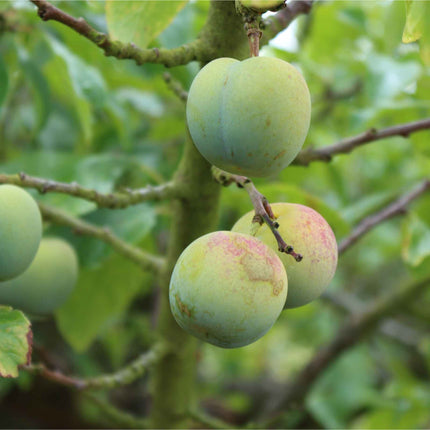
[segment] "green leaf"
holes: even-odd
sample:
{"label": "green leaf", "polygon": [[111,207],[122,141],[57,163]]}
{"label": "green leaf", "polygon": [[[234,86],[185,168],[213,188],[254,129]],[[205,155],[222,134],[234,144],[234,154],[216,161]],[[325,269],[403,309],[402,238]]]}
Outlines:
{"label": "green leaf", "polygon": [[406,263],[413,267],[418,267],[426,258],[430,256],[430,226],[424,222],[414,213],[410,213],[406,220],[403,231],[403,237],[402,256]]}
{"label": "green leaf", "polygon": [[30,363],[31,359],[32,337],[31,325],[29,321],[22,312],[13,309],[5,306],[0,306],[0,377],[14,378],[18,376],[18,366]]}
{"label": "green leaf", "polygon": [[406,21],[403,33],[402,39],[403,43],[409,43],[414,42],[418,40],[422,37],[423,33],[424,23],[425,1],[409,0],[405,0],[406,12]]}
{"label": "green leaf", "polygon": [[136,264],[117,255],[113,254],[103,265],[97,268],[84,270],[80,272],[78,283],[70,298],[66,303],[56,314],[57,323],[62,334],[76,351],[85,351],[110,321],[112,321],[124,312],[132,300],[139,292],[143,286],[150,284],[151,275],[145,273]]}
{"label": "green leaf", "polygon": [[119,1],[106,1],[106,18],[110,36],[114,39],[125,43],[131,42],[142,48],[146,48],[173,20],[176,15],[186,4],[187,0],[171,1],[128,1],[123,0]]}
{"label": "green leaf", "polygon": [[406,10],[406,21],[403,33],[402,40],[405,43],[411,43],[420,40],[420,45],[421,57],[425,64],[429,65],[430,63],[430,2],[421,0],[405,0]]}
{"label": "green leaf", "polygon": [[105,82],[99,70],[87,64],[79,57],[73,53],[63,44],[51,37],[47,38],[54,53],[63,59],[66,65],[75,93],[79,96],[87,100],[97,108],[103,106],[106,100],[107,90]]}
{"label": "green leaf", "polygon": [[36,132],[41,130],[47,122],[51,107],[51,97],[48,82],[35,61],[24,48],[20,47],[18,50],[18,56],[22,71],[32,91],[34,102],[34,108],[36,120]]}
{"label": "green leaf", "polygon": [[377,402],[379,397],[379,393],[373,386],[373,374],[375,371],[375,366],[369,356],[368,349],[364,346],[360,346],[344,355],[327,370],[316,383],[306,401],[307,406],[314,417],[327,428],[346,428],[350,416],[361,409]]}
{"label": "green leaf", "polygon": [[6,97],[8,90],[8,82],[9,84],[8,77],[8,72],[6,66],[1,57],[0,58],[0,109]]}
{"label": "green leaf", "polygon": [[[51,60],[46,63],[44,69],[44,73],[48,80],[52,91],[70,111],[73,116],[68,119],[72,122],[74,127],[80,129],[82,137],[77,142],[80,147],[89,146],[92,140],[93,134],[93,115],[90,103],[84,98],[75,93],[74,86],[69,76],[67,67],[63,59],[58,56],[54,56]],[[58,136],[58,140],[62,140],[62,136]]]}

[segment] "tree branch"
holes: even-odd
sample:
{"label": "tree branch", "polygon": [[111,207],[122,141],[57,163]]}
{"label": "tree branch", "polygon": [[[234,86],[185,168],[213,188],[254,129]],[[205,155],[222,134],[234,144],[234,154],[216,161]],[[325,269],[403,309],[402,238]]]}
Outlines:
{"label": "tree branch", "polygon": [[368,304],[367,311],[362,313],[351,315],[342,326],[333,340],[327,345],[321,348],[296,377],[286,388],[283,394],[274,402],[272,411],[277,413],[270,420],[259,427],[263,428],[267,428],[276,423],[280,416],[285,413],[291,408],[293,404],[302,402],[310,390],[314,383],[326,368],[331,364],[344,352],[356,344],[366,335],[379,324],[382,319],[388,315],[394,313],[399,308],[409,301],[416,298],[418,294],[422,292],[424,288],[430,285],[430,276],[424,280],[403,286],[396,291],[391,291],[389,295],[372,304]]}
{"label": "tree branch", "polygon": [[278,229],[279,225],[275,220],[275,217],[268,201],[256,188],[252,181],[248,177],[232,174],[222,170],[212,165],[212,173],[216,181],[222,185],[227,186],[234,183],[240,188],[244,188],[247,192],[250,198],[255,211],[253,222],[257,222],[261,225],[265,222],[271,230],[277,241],[279,251],[291,255],[298,263],[303,259],[302,255],[295,252],[293,247],[285,242],[279,233]]}
{"label": "tree branch", "polygon": [[149,424],[148,420],[141,418],[135,416],[118,408],[108,401],[101,398],[91,393],[85,393],[84,396],[93,403],[103,412],[104,424],[110,427],[114,424],[117,428],[142,429],[149,428]]}
{"label": "tree branch", "polygon": [[156,344],[148,351],[142,354],[128,365],[114,373],[86,379],[73,377],[65,375],[60,371],[48,369],[44,364],[33,364],[21,367],[24,370],[39,375],[46,379],[61,385],[79,390],[100,389],[111,389],[120,386],[129,384],[142,376],[148,368],[163,357],[167,352],[167,346],[161,342]]}
{"label": "tree branch", "polygon": [[142,376],[150,366],[165,356],[168,351],[166,344],[160,342],[154,345],[149,351],[144,353],[124,368],[112,374],[104,375],[86,380],[86,385],[82,388],[87,389],[111,389],[117,386],[123,385],[127,385],[131,383]]}
{"label": "tree branch", "polygon": [[30,0],[38,9],[38,14],[43,21],[53,20],[61,23],[69,27],[92,42],[104,51],[105,55],[115,57],[119,59],[132,59],[139,65],[146,63],[155,63],[164,65],[170,67],[187,64],[192,61],[198,60],[200,52],[203,44],[200,38],[192,42],[173,49],[156,48],[144,49],[139,48],[132,43],[126,43],[111,40],[107,34],[98,31],[93,28],[82,18],[77,19],[64,12],[45,0]]}
{"label": "tree branch", "polygon": [[341,241],[338,247],[339,254],[343,253],[360,239],[364,235],[369,231],[382,222],[391,218],[397,215],[403,214],[406,210],[408,205],[415,199],[422,195],[424,193],[430,190],[430,179],[425,180],[410,192],[405,194],[381,210],[363,219],[353,230],[350,235]]}
{"label": "tree branch", "polygon": [[[392,318],[385,318],[380,325],[379,330],[384,336],[388,337],[409,348],[417,349],[422,336],[420,334],[417,330]],[[331,293],[326,290],[321,297],[321,298],[340,310],[346,311],[347,313],[352,315],[361,313],[365,311],[367,305],[355,296],[347,293],[338,291],[335,293]]]}
{"label": "tree branch", "polygon": [[423,130],[430,129],[430,117],[422,120],[401,124],[391,127],[379,130],[375,129],[371,129],[365,132],[353,137],[345,139],[335,144],[319,148],[308,148],[300,151],[298,155],[292,164],[297,165],[307,166],[314,161],[330,162],[334,155],[348,153],[357,148],[365,144],[390,137],[397,136],[407,137],[411,134]]}
{"label": "tree branch", "polygon": [[173,79],[170,73],[166,72],[164,73],[163,74],[163,79],[168,87],[181,101],[186,102],[188,97],[188,92],[184,89],[179,81]]}
{"label": "tree branch", "polygon": [[274,15],[263,21],[262,26],[264,31],[261,43],[261,46],[268,43],[269,40],[288,27],[295,18],[302,14],[308,14],[311,10],[313,4],[313,0],[294,0],[287,3],[286,7],[281,10]]}
{"label": "tree branch", "polygon": [[82,220],[74,217],[58,209],[39,203],[39,207],[44,219],[62,225],[70,227],[78,234],[88,235],[96,238],[110,245],[113,249],[126,258],[132,261],[145,270],[149,270],[156,273],[161,272],[164,266],[164,259],[153,255],[143,251],[139,248],[129,244],[118,237],[106,228],[99,227]]}
{"label": "tree branch", "polygon": [[195,409],[191,409],[189,412],[189,416],[199,424],[203,424],[204,428],[217,429],[231,429],[232,425],[212,416],[209,415],[203,411]]}
{"label": "tree branch", "polygon": [[42,194],[53,192],[70,195],[76,197],[96,203],[98,207],[104,207],[112,209],[120,209],[147,201],[156,201],[177,198],[181,198],[183,193],[174,182],[168,182],[164,184],[155,186],[149,185],[145,187],[137,189],[125,189],[124,191],[105,194],[81,186],[75,182],[71,183],[64,183],[37,177],[33,177],[23,173],[15,175],[0,174],[0,184],[13,184],[21,187],[37,189]]}

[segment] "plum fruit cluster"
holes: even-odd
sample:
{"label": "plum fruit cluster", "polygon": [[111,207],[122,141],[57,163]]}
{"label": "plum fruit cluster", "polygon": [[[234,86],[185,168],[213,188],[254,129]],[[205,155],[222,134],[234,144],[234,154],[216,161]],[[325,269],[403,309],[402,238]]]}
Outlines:
{"label": "plum fruit cluster", "polygon": [[292,308],[304,305],[319,297],[334,276],[337,263],[337,244],[331,228],[321,215],[309,207],[297,204],[279,203],[272,205],[280,233],[288,243],[305,257],[298,263],[292,256],[278,252],[278,245],[270,229],[264,224],[256,230],[252,226],[254,212],[250,212],[237,221],[231,232],[219,231],[202,236],[190,244],[179,257],[171,278],[169,296],[172,313],[179,325],[190,334],[209,343],[226,348],[233,348],[247,345],[259,339],[271,328],[284,308]]}
{"label": "plum fruit cluster", "polygon": [[240,347],[254,342],[266,333],[275,322],[282,310],[287,296],[288,284],[285,268],[276,253],[261,241],[249,235],[225,231],[219,231],[202,236],[194,241],[183,251],[176,264],[171,278],[169,295],[172,313],[180,326],[194,336],[215,345],[226,348]]}
{"label": "plum fruit cluster", "polygon": [[29,267],[35,256],[40,244],[42,233],[42,221],[40,212],[37,204],[30,194],[24,190],[14,185],[0,185],[0,281],[5,281],[13,278],[21,274]]}
{"label": "plum fruit cluster", "polygon": [[[303,260],[298,262],[289,255],[279,252],[276,240],[269,227],[265,224],[259,227],[254,236],[261,240],[272,249],[276,251],[284,265],[287,273],[289,284],[288,296],[285,305],[286,309],[302,306],[318,298],[330,283],[336,271],[338,255],[336,238],[328,223],[318,212],[304,205],[288,203],[276,203],[271,205],[272,210],[279,225],[278,231],[287,244],[293,246],[294,250],[304,256]],[[239,219],[233,227],[232,231],[251,235],[253,212],[249,212]]]}
{"label": "plum fruit cluster", "polygon": [[74,249],[63,239],[51,237],[42,239],[36,256],[28,269],[21,275],[11,280],[4,282],[0,282],[0,304],[9,305],[29,313],[38,314],[50,314],[63,304],[69,296],[76,284],[78,273],[78,260]]}
{"label": "plum fruit cluster", "polygon": [[278,58],[262,57],[252,57],[242,61],[231,58],[219,58],[209,63],[197,74],[190,88],[186,109],[187,123],[193,142],[201,154],[212,164],[231,173],[254,177],[264,177],[278,172],[292,162],[304,143],[310,124],[311,101],[307,85],[302,75],[294,66]]}

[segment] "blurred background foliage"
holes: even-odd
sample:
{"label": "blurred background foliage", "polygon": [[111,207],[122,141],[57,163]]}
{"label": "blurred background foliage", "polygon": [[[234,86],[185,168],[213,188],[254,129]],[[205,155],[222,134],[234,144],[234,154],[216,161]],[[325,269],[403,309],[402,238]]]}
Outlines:
{"label": "blurred background foliage", "polygon": [[[169,89],[163,80],[164,66],[147,64],[140,68],[132,62],[105,57],[97,47],[59,23],[42,23],[29,1],[1,1],[0,8],[0,170],[3,174],[20,172],[65,182],[74,182],[106,193],[116,189],[162,183],[171,177],[179,161],[186,133],[185,106]],[[309,16],[302,16],[262,51],[262,55],[276,56],[295,64],[304,74],[312,95],[312,124],[305,146],[321,147],[372,128],[381,128],[430,116],[430,69],[417,42],[404,45],[405,5],[403,1],[327,1],[315,3]],[[119,369],[152,343],[153,311],[157,302],[157,286],[154,279],[95,239],[74,235],[67,229],[46,224],[46,235],[62,235],[74,245],[80,257],[81,270],[78,286],[69,301],[51,319],[32,318],[36,357],[47,357],[68,374],[90,376]],[[306,414],[288,414],[285,427],[355,428],[429,428],[430,422],[430,290],[419,300],[406,305],[395,318],[409,328],[408,342],[400,342],[376,332],[369,339],[347,352],[322,375],[306,398]],[[256,181],[257,187],[272,201],[300,202],[316,209],[328,220],[340,242],[356,223],[430,175],[430,130],[406,138],[396,137],[364,146],[348,155],[337,156],[329,163],[316,162],[306,167],[290,166],[277,176]],[[283,381],[296,374],[321,345],[331,340],[346,315],[327,297],[298,309],[285,311],[270,332],[256,343],[236,350],[223,350],[207,344],[200,346],[198,369],[200,396],[207,411],[240,424],[259,415],[264,396],[274,394]],[[342,256],[329,292],[359,302],[363,308],[404,281],[430,274],[430,198],[429,194],[413,204],[407,215],[382,223]],[[100,412],[72,393],[23,372],[17,380],[0,380],[0,427],[107,426]],[[53,193],[34,197],[97,224],[109,226],[119,236],[150,251],[165,253],[172,214],[165,203],[147,203],[119,211],[100,210],[87,201]],[[144,42],[150,46],[174,47],[194,39],[204,24],[210,2],[206,1],[190,1],[183,6],[170,25],[153,40]],[[83,16],[96,28],[105,33],[114,2],[105,9],[104,1],[58,1],[54,3],[73,16]],[[222,190],[219,229],[228,229],[251,205],[245,191],[231,187]],[[148,405],[148,389],[145,378],[130,387],[116,390],[109,396],[119,407],[143,415]],[[168,71],[187,90],[200,65],[192,63]]]}

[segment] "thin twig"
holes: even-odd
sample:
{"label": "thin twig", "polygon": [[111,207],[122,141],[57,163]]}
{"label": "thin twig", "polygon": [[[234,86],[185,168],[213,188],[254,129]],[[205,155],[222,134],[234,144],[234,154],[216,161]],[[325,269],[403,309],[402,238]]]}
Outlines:
{"label": "thin twig", "polygon": [[424,193],[430,190],[430,178],[422,182],[411,191],[403,195],[381,210],[367,217],[360,222],[346,238],[341,241],[338,247],[339,254],[344,252],[360,239],[365,234],[379,224],[397,215],[403,214],[406,210],[409,204]]}
{"label": "thin twig", "polygon": [[331,364],[345,351],[357,344],[361,339],[375,328],[386,316],[394,313],[406,303],[411,300],[417,298],[418,294],[423,292],[424,288],[430,286],[430,277],[418,282],[412,283],[390,292],[387,296],[373,303],[369,303],[365,312],[352,315],[342,324],[341,328],[331,342],[320,349],[308,363],[285,389],[282,395],[280,395],[276,401],[273,401],[272,410],[275,414],[269,421],[263,424],[258,428],[269,428],[277,422],[280,416],[284,414],[293,407],[302,402],[310,390],[314,383],[327,367]]}
{"label": "thin twig", "polygon": [[168,350],[164,344],[160,343],[155,345],[148,351],[142,354],[128,365],[114,373],[86,379],[76,377],[68,376],[57,370],[52,370],[48,368],[42,363],[23,366],[22,370],[37,374],[44,378],[61,385],[79,390],[100,389],[111,389],[120,386],[129,384],[142,376],[146,372],[148,368],[163,357]]}
{"label": "thin twig", "polygon": [[174,182],[168,182],[164,184],[155,186],[149,185],[145,187],[136,189],[125,189],[120,192],[115,192],[104,194],[92,189],[87,188],[80,186],[77,182],[69,183],[65,183],[37,177],[30,176],[24,173],[14,174],[15,175],[0,174],[0,184],[13,184],[21,187],[37,189],[42,194],[54,192],[68,195],[80,198],[96,203],[98,207],[104,207],[112,209],[121,209],[132,205],[136,205],[148,201],[157,201],[182,197],[181,191]]}
{"label": "thin twig", "polygon": [[104,424],[108,425],[110,427],[114,424],[115,428],[142,429],[149,428],[149,420],[135,416],[116,407],[110,402],[99,397],[92,393],[84,393],[83,396],[89,400],[97,406],[103,413],[102,415]]}
{"label": "thin twig", "polygon": [[[388,337],[409,348],[413,348],[417,349],[421,336],[417,330],[392,318],[386,318],[380,323],[379,330],[384,336]],[[329,303],[339,310],[343,310],[352,315],[364,312],[368,305],[355,296],[344,292],[337,291],[333,293],[327,291],[322,294],[321,299]]]}
{"label": "thin twig", "polygon": [[186,102],[188,97],[188,93],[182,86],[180,82],[172,78],[171,74],[167,72],[163,73],[163,79],[166,83],[168,87],[181,101]]}
{"label": "thin twig", "polygon": [[368,143],[395,136],[407,137],[412,133],[418,132],[424,130],[430,129],[430,118],[420,120],[398,125],[379,130],[373,128],[356,136],[345,139],[337,143],[320,148],[308,148],[300,151],[298,155],[292,164],[306,166],[315,161],[329,162],[334,155],[348,153],[357,148]]}
{"label": "thin twig", "polygon": [[203,424],[204,428],[215,429],[233,429],[232,425],[225,422],[217,418],[213,417],[209,415],[203,411],[195,409],[191,409],[189,412],[189,416],[199,424]]}
{"label": "thin twig", "polygon": [[71,227],[76,234],[81,234],[94,237],[108,244],[117,252],[135,263],[143,269],[152,271],[156,273],[160,272],[164,266],[164,258],[150,254],[124,241],[112,233],[109,229],[96,226],[80,219],[72,216],[56,208],[39,203],[39,207],[44,219],[62,225]]}
{"label": "thin twig", "polygon": [[95,44],[103,50],[106,56],[111,56],[120,59],[132,59],[139,65],[146,63],[154,63],[163,64],[167,67],[170,67],[187,64],[192,61],[197,60],[202,44],[201,39],[197,39],[192,42],[173,49],[156,48],[144,49],[138,48],[134,43],[125,43],[111,40],[107,34],[98,31],[91,27],[85,19],[81,18],[75,18],[61,10],[45,0],[29,0],[37,6],[40,18],[45,21],[52,20],[59,22],[69,27]]}
{"label": "thin twig", "polygon": [[263,21],[263,26],[262,27],[264,31],[261,45],[266,44],[271,39],[290,25],[294,19],[303,14],[309,14],[313,4],[313,0],[296,0],[292,1],[288,1],[286,7],[282,9],[274,15]]}
{"label": "thin twig", "polygon": [[266,223],[275,237],[277,241],[279,251],[291,255],[298,263],[303,259],[302,255],[295,252],[293,247],[285,242],[279,233],[278,229],[279,225],[275,220],[275,217],[269,203],[264,195],[259,192],[251,180],[247,177],[230,173],[222,170],[212,165],[212,173],[216,181],[225,186],[235,183],[237,186],[246,190],[250,198],[255,211],[253,222],[257,222],[261,225]]}
{"label": "thin twig", "polygon": [[110,389],[120,385],[127,385],[131,383],[142,376],[150,366],[161,359],[169,351],[165,344],[160,342],[152,347],[149,351],[142,354],[137,358],[125,367],[114,373],[115,374],[104,375],[86,380],[86,385],[82,388],[87,389],[97,389],[101,388],[106,389]]}

